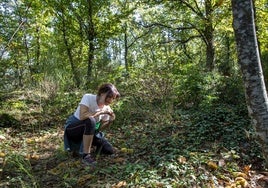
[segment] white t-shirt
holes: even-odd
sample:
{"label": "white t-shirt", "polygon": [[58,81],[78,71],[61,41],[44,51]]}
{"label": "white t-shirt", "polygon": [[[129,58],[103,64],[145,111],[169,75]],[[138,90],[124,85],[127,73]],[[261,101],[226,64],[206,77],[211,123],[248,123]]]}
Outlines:
{"label": "white t-shirt", "polygon": [[[89,112],[92,114],[94,114],[99,111],[101,110],[106,111],[111,111],[113,110],[109,107],[111,106],[104,105],[104,107],[100,109],[97,103],[97,96],[92,94],[85,94],[82,98],[74,114],[75,117],[79,119],[80,115],[80,104],[87,106],[89,108]],[[108,121],[110,118],[110,116],[106,114],[103,114],[95,118],[97,122],[101,120],[106,121]]]}

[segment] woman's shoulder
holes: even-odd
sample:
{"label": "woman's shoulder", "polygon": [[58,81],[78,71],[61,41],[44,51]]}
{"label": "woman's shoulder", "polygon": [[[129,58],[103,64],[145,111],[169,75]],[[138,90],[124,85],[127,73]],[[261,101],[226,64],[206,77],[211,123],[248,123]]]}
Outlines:
{"label": "woman's shoulder", "polygon": [[88,93],[87,93],[83,95],[82,100],[83,101],[89,101],[96,100],[96,95]]}
{"label": "woman's shoulder", "polygon": [[85,93],[83,97],[91,98],[95,98],[97,96],[95,95],[90,93],[86,93],[86,95]]}

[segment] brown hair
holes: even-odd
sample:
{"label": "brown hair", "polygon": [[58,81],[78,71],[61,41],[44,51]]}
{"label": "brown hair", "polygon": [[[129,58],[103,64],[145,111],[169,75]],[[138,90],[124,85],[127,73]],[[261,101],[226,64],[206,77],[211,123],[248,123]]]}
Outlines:
{"label": "brown hair", "polygon": [[118,99],[120,96],[120,94],[117,89],[114,85],[110,83],[105,83],[107,84],[103,84],[99,87],[97,95],[99,96],[103,93],[107,93],[107,97]]}

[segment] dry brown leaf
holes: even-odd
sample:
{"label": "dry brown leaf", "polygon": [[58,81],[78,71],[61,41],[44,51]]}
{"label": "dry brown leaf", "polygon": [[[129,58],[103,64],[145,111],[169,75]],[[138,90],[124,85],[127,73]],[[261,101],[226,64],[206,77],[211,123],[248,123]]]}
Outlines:
{"label": "dry brown leaf", "polygon": [[92,179],[93,176],[89,174],[85,175],[84,175],[78,179],[78,182],[77,182],[80,187],[82,187],[88,180]]}
{"label": "dry brown leaf", "polygon": [[31,155],[30,154],[26,154],[25,157],[26,159],[30,160],[31,159]]}
{"label": "dry brown leaf", "polygon": [[121,163],[125,162],[125,158],[119,157],[118,158],[114,158],[112,161],[112,162],[117,163]]}
{"label": "dry brown leaf", "polygon": [[247,180],[242,177],[238,177],[235,179],[236,185],[239,185],[243,187],[241,188],[245,188],[249,187],[249,185],[247,181]]}
{"label": "dry brown leaf", "polygon": [[126,181],[121,181],[119,182],[115,185],[112,186],[112,188],[120,188],[128,186],[127,185]]}
{"label": "dry brown leaf", "polygon": [[28,138],[26,141],[27,144],[33,144],[35,142],[34,139]]}
{"label": "dry brown leaf", "polygon": [[209,167],[210,168],[213,170],[216,170],[218,167],[216,163],[212,161],[209,161],[207,164]]}
{"label": "dry brown leaf", "polygon": [[177,158],[177,161],[182,164],[186,163],[186,158],[183,156],[181,156]]}
{"label": "dry brown leaf", "polygon": [[244,173],[248,175],[249,175],[250,169],[251,169],[251,165],[247,165],[243,167]]}
{"label": "dry brown leaf", "polygon": [[6,140],[5,136],[1,135],[0,136],[0,140]]}
{"label": "dry brown leaf", "polygon": [[48,174],[56,175],[58,175],[62,172],[58,169],[56,168],[54,168],[50,170],[49,169]]}
{"label": "dry brown leaf", "polygon": [[30,157],[35,160],[37,160],[41,158],[39,157],[41,156],[34,154]]}
{"label": "dry brown leaf", "polygon": [[218,166],[221,167],[225,166],[226,164],[224,159],[220,159],[218,163]]}
{"label": "dry brown leaf", "polygon": [[3,158],[7,155],[3,152],[0,152],[0,157]]}
{"label": "dry brown leaf", "polygon": [[224,187],[227,188],[237,188],[236,184],[234,183],[232,184]]}
{"label": "dry brown leaf", "polygon": [[233,174],[235,178],[240,177],[245,178],[243,179],[248,179],[248,178],[247,174],[240,172],[233,172]]}

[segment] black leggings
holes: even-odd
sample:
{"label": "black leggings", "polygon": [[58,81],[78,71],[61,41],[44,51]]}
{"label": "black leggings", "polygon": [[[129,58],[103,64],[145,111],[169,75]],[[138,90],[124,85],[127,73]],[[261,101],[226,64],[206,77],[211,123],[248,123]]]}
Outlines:
{"label": "black leggings", "polygon": [[94,135],[95,131],[96,122],[95,118],[87,118],[87,119],[79,121],[69,124],[66,128],[66,133],[69,139],[73,140],[74,141],[81,141],[81,140],[83,137],[83,135]]}

